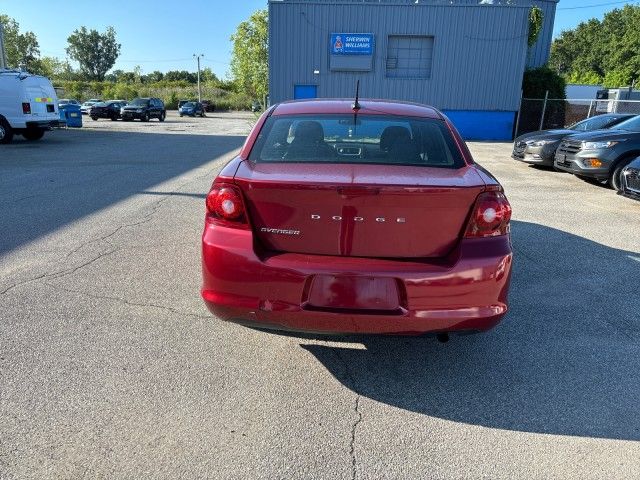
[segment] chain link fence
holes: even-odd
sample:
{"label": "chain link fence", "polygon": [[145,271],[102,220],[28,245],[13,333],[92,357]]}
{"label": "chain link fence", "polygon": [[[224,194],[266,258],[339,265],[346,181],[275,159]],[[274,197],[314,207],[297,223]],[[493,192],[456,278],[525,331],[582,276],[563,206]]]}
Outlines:
{"label": "chain link fence", "polygon": [[532,99],[522,98],[521,107],[516,120],[515,133],[516,137],[522,134],[543,129],[556,129],[565,127],[587,118],[606,113],[625,113],[640,114],[640,100],[606,100],[586,99],[582,100],[548,99]]}

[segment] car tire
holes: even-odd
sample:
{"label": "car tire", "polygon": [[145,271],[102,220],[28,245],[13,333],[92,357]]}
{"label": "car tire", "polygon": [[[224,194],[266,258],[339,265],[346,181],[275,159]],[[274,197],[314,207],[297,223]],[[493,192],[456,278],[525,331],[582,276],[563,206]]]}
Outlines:
{"label": "car tire", "polygon": [[117,117],[115,116],[111,116],[110,119],[112,121],[116,121],[117,119]]}
{"label": "car tire", "polygon": [[615,166],[610,176],[608,183],[611,188],[618,192],[622,189],[622,170],[635,158],[635,154],[634,156],[626,158],[618,162]]}
{"label": "car tire", "polygon": [[183,116],[183,114],[178,115],[182,118]]}
{"label": "car tire", "polygon": [[160,122],[164,122],[164,121],[166,117],[166,113],[164,112],[163,111],[160,115],[159,120]]}
{"label": "car tire", "polygon": [[45,130],[40,128],[37,128],[33,129],[28,129],[24,131],[22,135],[26,140],[30,141],[34,141],[39,140],[44,136],[45,132]]}
{"label": "car tire", "polygon": [[150,119],[149,113],[146,113],[142,116],[141,121],[146,122],[148,122]]}
{"label": "car tire", "polygon": [[97,121],[98,119],[99,118],[94,116],[92,117],[91,117],[93,121]]}
{"label": "car tire", "polygon": [[12,128],[6,120],[0,118],[0,144],[8,144],[12,141],[14,133]]}

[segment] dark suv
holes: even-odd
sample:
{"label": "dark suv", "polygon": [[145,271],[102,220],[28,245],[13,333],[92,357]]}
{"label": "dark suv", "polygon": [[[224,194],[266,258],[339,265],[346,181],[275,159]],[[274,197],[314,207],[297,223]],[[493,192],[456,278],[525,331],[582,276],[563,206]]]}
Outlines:
{"label": "dark suv", "polygon": [[163,101],[158,98],[137,98],[121,109],[121,116],[124,121],[130,121],[134,119],[138,119],[146,122],[153,118],[157,118],[161,122],[165,120],[166,116],[166,110]]}
{"label": "dark suv", "polygon": [[606,182],[616,190],[620,190],[622,183],[622,170],[634,159],[640,154],[640,116],[636,116],[610,129],[596,131],[565,137],[556,151],[554,165],[557,169],[572,173],[581,178]]}

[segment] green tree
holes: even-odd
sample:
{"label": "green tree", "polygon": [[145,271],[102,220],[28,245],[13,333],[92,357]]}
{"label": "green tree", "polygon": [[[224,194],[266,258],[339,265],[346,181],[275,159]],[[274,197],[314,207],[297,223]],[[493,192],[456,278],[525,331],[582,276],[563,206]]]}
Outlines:
{"label": "green tree", "polygon": [[630,85],[634,80],[640,80],[640,12],[640,6],[627,5],[620,9],[615,9],[607,13],[602,20],[592,19],[581,23],[574,29],[565,31],[552,43],[550,62],[550,67],[572,81],[576,79],[597,84],[604,82],[608,86],[617,87]]}
{"label": "green tree", "polygon": [[124,71],[120,69],[116,69],[105,75],[105,76],[104,80],[107,81],[112,82],[116,82],[120,81],[125,72]]}
{"label": "green tree", "polygon": [[103,80],[107,71],[111,69],[115,63],[120,53],[121,46],[116,40],[116,33],[113,27],[108,27],[103,34],[94,29],[88,30],[84,26],[79,29],[75,30],[67,39],[69,45],[66,49],[68,56],[79,63],[80,71],[85,78],[89,80]]}
{"label": "green tree", "polygon": [[201,81],[204,83],[208,83],[213,85],[217,85],[219,83],[219,79],[218,78],[212,70],[211,68],[207,67],[205,67],[205,68],[201,70]]}
{"label": "green tree", "polygon": [[147,83],[155,83],[160,82],[164,79],[164,74],[161,72],[156,70],[146,75],[145,74],[144,81]]}
{"label": "green tree", "polygon": [[241,92],[254,98],[263,98],[268,92],[268,15],[266,10],[258,10],[246,21],[241,22],[238,26],[236,32],[231,38],[233,45],[231,65],[231,72],[234,80]]}
{"label": "green tree", "polygon": [[9,16],[0,14],[0,23],[2,23],[4,28],[5,50],[6,50],[8,66],[14,68],[23,68],[34,73],[41,73],[39,44],[36,36],[33,32],[29,31],[21,33],[19,23]]}
{"label": "green tree", "polygon": [[197,83],[197,74],[186,71],[184,70],[180,71],[172,71],[166,72],[164,76],[164,80],[171,81],[185,81],[189,83]]}

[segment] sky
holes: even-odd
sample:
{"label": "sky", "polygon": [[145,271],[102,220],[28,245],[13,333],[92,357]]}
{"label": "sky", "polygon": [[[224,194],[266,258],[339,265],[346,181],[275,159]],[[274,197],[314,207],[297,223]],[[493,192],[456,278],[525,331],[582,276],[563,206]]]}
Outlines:
{"label": "sky", "polygon": [[[220,78],[225,78],[229,70],[231,47],[230,37],[239,23],[249,17],[255,10],[266,7],[268,0],[155,0],[151,1],[135,0],[0,0],[0,11],[19,21],[22,31],[31,30],[37,35],[42,55],[65,58],[66,39],[73,30],[82,26],[102,31],[109,25],[116,29],[118,41],[122,44],[121,55],[113,69],[131,70],[139,64],[145,74],[154,71],[183,70],[196,71],[196,62],[192,54],[203,54],[202,67],[210,67]],[[626,3],[640,4],[640,0],[631,2],[606,0],[560,0],[556,14],[554,36],[567,29],[573,28],[579,23],[593,17],[602,18],[604,13],[614,8],[620,8]]]}

